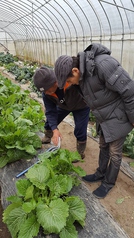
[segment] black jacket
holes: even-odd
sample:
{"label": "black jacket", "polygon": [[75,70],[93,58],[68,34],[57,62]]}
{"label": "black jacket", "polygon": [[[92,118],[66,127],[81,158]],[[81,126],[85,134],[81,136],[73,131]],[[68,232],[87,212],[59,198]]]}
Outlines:
{"label": "black jacket", "polygon": [[101,126],[106,142],[110,142],[118,139],[127,135],[133,128],[132,123],[134,123],[134,80],[131,79],[129,75],[122,67],[117,60],[110,56],[111,52],[104,46],[100,44],[91,44],[85,51],[78,54],[80,62],[80,68],[81,76],[79,84],[85,100],[92,111],[97,120]]}

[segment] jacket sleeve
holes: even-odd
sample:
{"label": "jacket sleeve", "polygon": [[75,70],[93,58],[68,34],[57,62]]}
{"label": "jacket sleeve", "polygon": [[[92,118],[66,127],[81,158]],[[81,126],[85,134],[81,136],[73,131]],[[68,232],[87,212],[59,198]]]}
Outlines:
{"label": "jacket sleeve", "polygon": [[45,109],[45,114],[50,127],[51,127],[51,131],[52,130],[56,129],[58,125],[57,126],[58,116],[57,105],[43,93],[42,95],[44,104],[46,111]]}
{"label": "jacket sleeve", "polygon": [[108,57],[100,63],[97,68],[98,68],[98,72],[99,76],[102,80],[104,80],[105,85],[108,89],[118,93],[122,99],[124,103],[125,107],[125,110],[130,122],[130,123],[134,123],[134,80],[131,79],[129,75],[122,67],[117,60],[110,56],[106,56]]}

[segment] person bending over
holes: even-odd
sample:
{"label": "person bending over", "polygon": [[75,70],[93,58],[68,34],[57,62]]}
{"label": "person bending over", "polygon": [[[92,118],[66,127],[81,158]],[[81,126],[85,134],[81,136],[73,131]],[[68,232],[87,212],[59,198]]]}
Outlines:
{"label": "person bending over", "polygon": [[84,150],[85,152],[87,137],[87,127],[89,119],[89,114],[90,110],[88,106],[87,106],[77,88],[77,85],[71,85],[66,82],[63,89],[59,89],[57,85],[57,80],[54,71],[47,67],[43,66],[36,70],[33,77],[33,81],[38,90],[42,92],[42,95],[45,108],[46,121],[44,126],[45,130],[45,135],[41,143],[50,143],[52,138],[52,142],[56,145],[58,144],[59,137],[62,138],[61,134],[58,128],[58,126],[69,113],[72,112],[74,120],[75,125],[74,130],[74,134],[76,138],[76,144],[77,150],[81,156],[83,160],[85,156]]}
{"label": "person bending over", "polygon": [[122,151],[124,142],[127,135],[134,127],[134,82],[116,59],[112,57],[109,49],[100,44],[93,43],[86,48],[83,52],[79,52],[76,57],[73,57],[65,55],[60,56],[56,61],[54,70],[58,81],[59,88],[63,88],[66,83],[79,86],[81,93],[90,109],[96,118],[97,130],[100,136],[100,146],[99,159],[98,163],[99,165],[95,173],[87,175],[82,179],[91,183],[101,181],[101,185],[92,193],[98,198],[104,198],[113,187],[117,179],[122,159]]}

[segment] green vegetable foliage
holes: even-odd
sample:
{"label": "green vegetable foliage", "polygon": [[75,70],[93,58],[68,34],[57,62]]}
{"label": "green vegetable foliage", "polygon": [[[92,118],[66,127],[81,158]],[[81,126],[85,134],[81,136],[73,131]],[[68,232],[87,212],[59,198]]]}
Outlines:
{"label": "green vegetable foliage", "polygon": [[0,150],[1,154],[0,161],[0,168],[4,167],[8,163],[24,158],[30,158],[37,154],[37,148],[41,148],[41,141],[37,134],[39,130],[44,131],[44,124],[43,120],[44,118],[44,114],[41,108],[41,105],[36,101],[30,99],[29,95],[29,91],[21,91],[20,87],[14,84],[8,79],[0,75],[0,96],[1,94],[0,101]]}
{"label": "green vegetable foliage", "polygon": [[76,196],[70,195],[70,191],[72,190],[73,186],[78,186],[80,183],[79,176],[84,176],[86,173],[82,168],[74,166],[72,162],[77,159],[81,160],[78,152],[71,152],[67,150],[60,149],[54,152],[46,152],[39,155],[40,163],[36,164],[25,174],[27,178],[21,179],[16,182],[17,194],[13,196],[8,197],[8,199],[11,203],[6,209],[3,214],[3,222],[6,223],[9,230],[13,238],[32,238],[38,235],[40,228],[44,228],[43,229],[45,235],[53,233],[58,234],[60,238],[77,238],[77,231],[74,223],[78,222],[83,228],[85,224],[86,209],[84,204],[80,197]]}

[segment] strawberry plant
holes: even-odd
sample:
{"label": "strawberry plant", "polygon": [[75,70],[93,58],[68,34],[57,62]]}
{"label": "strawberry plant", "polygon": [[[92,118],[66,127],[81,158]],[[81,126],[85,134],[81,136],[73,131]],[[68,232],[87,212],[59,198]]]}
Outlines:
{"label": "strawberry plant", "polygon": [[85,176],[85,171],[80,167],[74,166],[72,162],[76,160],[80,160],[80,156],[78,152],[71,152],[64,149],[60,149],[54,152],[46,152],[39,155],[40,161],[38,164],[36,164],[25,174],[26,178],[18,180],[16,183],[17,192],[16,195],[11,196],[6,199],[12,203],[4,210],[3,216],[3,222],[6,223],[9,230],[11,234],[12,238],[32,238],[38,235],[40,228],[44,228],[43,229],[45,235],[53,233],[58,234],[60,238],[77,238],[77,231],[74,223],[77,222],[84,228],[85,222],[86,210],[85,205],[81,199],[77,196],[70,195],[70,192],[74,186],[78,186],[80,183],[79,176]]}

